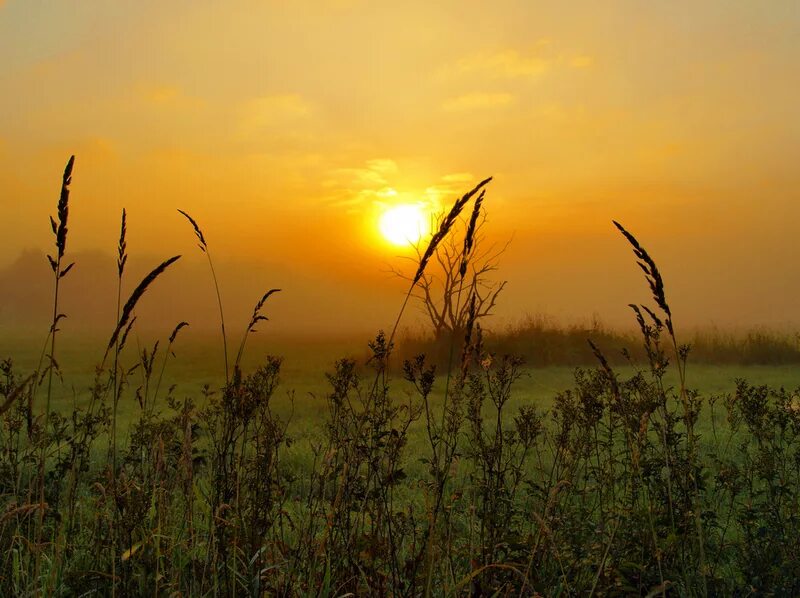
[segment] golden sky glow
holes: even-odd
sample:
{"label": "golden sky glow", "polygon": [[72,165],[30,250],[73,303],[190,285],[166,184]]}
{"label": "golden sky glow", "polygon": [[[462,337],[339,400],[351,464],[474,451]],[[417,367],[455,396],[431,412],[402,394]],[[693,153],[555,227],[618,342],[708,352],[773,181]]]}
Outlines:
{"label": "golden sky glow", "polygon": [[[507,318],[540,310],[566,317],[600,316],[609,322],[628,321],[625,304],[648,298],[627,248],[609,222],[615,217],[636,233],[661,263],[678,315],[691,323],[745,324],[796,321],[800,274],[796,258],[796,224],[800,215],[800,10],[796,1],[610,2],[431,2],[230,0],[226,1],[9,0],[0,3],[0,242],[5,265],[24,249],[50,245],[47,217],[54,209],[60,173],[69,154],[76,153],[70,249],[114,251],[120,209],[128,208],[132,254],[192,253],[192,237],[175,208],[187,210],[202,224],[221,261],[263,264],[265,280],[241,285],[243,297],[257,297],[262,287],[281,286],[297,306],[312,305],[314,288],[352,298],[317,312],[356,306],[350,318],[385,327],[403,285],[386,273],[404,249],[380,241],[377,223],[389,205],[404,203],[443,206],[485,176],[496,176],[487,193],[488,233],[500,241],[514,236],[500,273],[510,281],[500,313]],[[386,305],[365,314],[369,294],[377,292]],[[287,298],[283,313],[272,320],[295,320]]]}

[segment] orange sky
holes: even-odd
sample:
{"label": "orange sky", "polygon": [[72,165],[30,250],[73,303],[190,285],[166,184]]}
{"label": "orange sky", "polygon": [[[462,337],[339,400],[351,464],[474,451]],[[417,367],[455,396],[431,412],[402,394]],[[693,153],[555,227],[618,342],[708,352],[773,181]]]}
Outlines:
{"label": "orange sky", "polygon": [[[0,3],[0,265],[10,264],[23,249],[50,247],[48,215],[54,212],[60,174],[69,154],[76,153],[69,250],[115,249],[120,209],[129,209],[130,253],[158,257],[180,253],[197,262],[191,232],[174,209],[186,209],[200,221],[219,260],[234,272],[259,263],[260,278],[229,283],[238,289],[230,301],[245,312],[265,287],[285,288],[273,319],[288,329],[302,325],[304,309],[315,305],[314,325],[387,327],[402,298],[402,285],[385,273],[399,251],[378,240],[375,224],[393,189],[403,198],[445,205],[484,176],[495,175],[487,197],[491,235],[501,240],[514,236],[500,275],[510,280],[498,322],[541,311],[568,319],[598,315],[610,323],[627,323],[626,303],[648,299],[628,249],[609,223],[615,217],[635,232],[661,265],[679,322],[730,326],[797,322],[800,269],[794,257],[800,204],[800,5],[795,1],[613,2],[486,2],[230,1],[7,0]],[[365,313],[371,296],[379,297],[380,307]]]}

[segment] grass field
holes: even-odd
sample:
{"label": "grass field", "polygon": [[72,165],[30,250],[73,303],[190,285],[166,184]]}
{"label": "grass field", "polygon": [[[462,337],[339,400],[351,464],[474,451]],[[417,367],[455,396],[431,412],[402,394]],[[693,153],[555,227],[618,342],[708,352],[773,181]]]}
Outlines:
{"label": "grass field", "polygon": [[[800,396],[800,367],[780,365],[761,366],[693,364],[689,346],[680,344],[657,265],[632,234],[616,225],[632,248],[652,294],[654,307],[632,306],[641,332],[627,366],[606,344],[611,335],[586,339],[594,362],[591,367],[531,367],[484,342],[475,278],[462,305],[459,289],[454,312],[463,315],[441,339],[448,368],[394,346],[394,333],[343,342],[297,342],[254,333],[272,289],[257,304],[238,353],[226,333],[221,300],[219,339],[200,336],[180,325],[156,342],[135,329],[135,303],[178,257],[169,258],[151,272],[118,307],[119,318],[110,340],[83,338],[59,314],[59,281],[71,270],[65,258],[71,159],[52,226],[56,241],[52,328],[46,339],[7,336],[0,341],[0,401],[0,595],[239,596],[700,596],[797,595],[800,591]],[[466,277],[486,180],[456,202],[428,243],[392,330],[396,330],[412,293],[468,202],[474,200],[461,251],[451,260],[452,276]],[[783,337],[749,336],[746,345],[757,350],[726,352],[726,357],[794,359],[796,348]],[[192,227],[216,285],[213,261],[199,224],[183,212]],[[124,212],[117,259],[120,290],[126,257]]]}
{"label": "grass field", "polygon": [[[311,427],[319,427],[325,422],[320,408],[331,389],[325,374],[332,371],[336,360],[348,357],[362,363],[362,373],[370,370],[365,364],[368,357],[367,341],[345,340],[271,339],[266,331],[262,336],[253,338],[243,360],[243,371],[253,371],[271,354],[283,357],[279,386],[272,400],[276,413],[291,419],[289,430],[294,437],[300,437]],[[185,346],[176,346],[164,370],[162,393],[174,385],[174,396],[200,400],[204,384],[216,390],[224,386],[223,362],[219,339],[203,335],[188,338]],[[704,397],[735,392],[737,379],[744,379],[754,385],[763,385],[790,390],[800,388],[800,365],[720,365],[699,363],[689,365],[687,376],[689,385]],[[74,399],[84,400],[93,382],[105,339],[66,338],[63,342],[60,361],[63,381],[57,381],[53,395],[53,408],[65,414],[71,411]],[[557,394],[573,387],[575,370],[593,366],[526,367],[516,385],[510,406],[533,405],[540,409],[548,410]],[[40,355],[42,344],[14,336],[0,340],[0,357],[11,357],[23,371],[34,371]],[[118,415],[123,426],[129,425],[138,415],[138,406],[132,401],[121,401]],[[399,369],[393,373],[396,391],[401,396],[413,391],[413,386],[403,380]],[[638,368],[633,366],[614,367],[620,378],[629,378]],[[680,383],[676,371],[670,369],[665,378],[667,385],[676,386]],[[128,350],[126,363],[135,364],[139,358],[135,351]],[[130,384],[134,388],[144,383],[141,375],[131,377]],[[151,337],[134,345],[151,347],[157,339]],[[436,387],[433,400],[441,399],[442,389]]]}
{"label": "grass field", "polygon": [[[433,574],[432,594],[457,594],[475,591],[477,581],[510,591],[555,593],[580,594],[597,585],[601,579],[623,593],[644,593],[660,589],[666,594],[669,587],[681,594],[691,594],[691,580],[654,579],[655,569],[650,569],[649,582],[644,569],[638,573],[629,572],[621,554],[616,556],[619,537],[616,529],[605,529],[606,520],[623,512],[634,518],[631,506],[602,496],[602,487],[624,489],[630,472],[628,464],[622,478],[601,483],[605,476],[614,475],[613,464],[623,465],[624,447],[631,448],[629,442],[605,444],[601,438],[604,433],[611,434],[615,428],[612,406],[608,403],[603,410],[612,409],[589,425],[582,434],[563,437],[565,406],[556,399],[572,388],[579,395],[587,388],[585,378],[576,379],[576,368],[566,367],[535,368],[521,366],[515,378],[501,416],[502,435],[494,434],[493,438],[503,438],[513,449],[507,454],[495,446],[507,461],[508,472],[492,471],[493,456],[470,454],[470,442],[474,449],[475,437],[470,440],[469,415],[463,423],[467,430],[462,429],[452,440],[461,447],[437,471],[431,462],[432,450],[443,445],[446,427],[440,428],[440,438],[431,440],[428,428],[431,420],[418,413],[405,421],[397,412],[382,424],[394,431],[403,420],[408,427],[402,428],[402,457],[398,454],[392,468],[403,473],[402,481],[390,483],[398,527],[409,516],[422,516],[432,509],[430,493],[436,489],[424,480],[441,479],[447,469],[447,480],[442,489],[447,489],[441,515],[446,526],[439,550],[451,553],[444,562],[438,560],[444,556],[434,557],[429,566],[448,566]],[[128,389],[121,394],[116,424],[120,432],[117,443],[125,462],[120,472],[126,483],[135,483],[126,477],[137,472],[155,486],[152,491],[144,493],[151,505],[128,530],[126,539],[108,537],[103,541],[131,546],[119,550],[120,588],[121,593],[146,594],[153,588],[183,587],[191,593],[208,584],[205,592],[210,594],[271,593],[290,595],[298,592],[325,595],[338,595],[341,591],[329,586],[333,578],[331,557],[325,550],[320,554],[319,542],[330,541],[324,524],[315,531],[303,532],[296,527],[299,521],[314,522],[314,501],[323,499],[327,505],[319,513],[323,521],[330,521],[330,513],[354,514],[361,508],[371,512],[358,526],[359,532],[348,540],[340,538],[343,542],[360,544],[359,537],[375,526],[382,502],[367,498],[358,489],[368,477],[372,457],[359,454],[362,450],[384,452],[379,446],[367,447],[359,444],[357,435],[352,432],[336,440],[330,427],[338,416],[332,411],[334,386],[326,374],[334,372],[336,360],[348,356],[359,364],[356,369],[362,380],[360,387],[366,396],[372,396],[369,386],[376,373],[366,365],[367,351],[356,341],[322,342],[271,340],[266,335],[252,343],[243,365],[244,371],[255,371],[269,353],[279,353],[285,356],[281,366],[280,383],[268,397],[269,421],[283,427],[272,456],[280,459],[280,467],[270,474],[279,478],[269,483],[279,485],[279,510],[292,524],[286,529],[276,521],[269,525],[281,527],[280,544],[296,544],[279,562],[286,567],[291,550],[300,550],[304,541],[313,543],[305,557],[312,559],[302,567],[298,562],[280,575],[257,575],[258,583],[251,577],[244,579],[215,579],[199,573],[209,565],[203,565],[196,575],[201,577],[182,578],[182,565],[175,570],[175,555],[151,553],[161,542],[175,550],[186,550],[195,542],[194,549],[207,556],[212,538],[185,537],[176,527],[170,531],[160,531],[159,517],[165,517],[180,527],[181,511],[196,500],[198,523],[206,507],[200,506],[211,499],[213,486],[203,472],[209,467],[212,475],[215,450],[219,448],[213,433],[212,419],[205,419],[200,413],[214,414],[214,401],[204,396],[203,387],[208,385],[219,399],[223,383],[220,344],[212,339],[194,340],[182,348],[175,346],[175,354],[166,362],[161,399],[156,403],[151,414],[147,416],[135,398],[137,387],[148,383],[143,375],[133,370],[128,381]],[[701,469],[718,470],[725,459],[744,468],[748,463],[747,453],[732,454],[731,439],[745,438],[738,429],[733,433],[727,420],[733,411],[729,408],[728,415],[719,406],[713,427],[708,399],[714,396],[729,397],[741,395],[741,388],[737,390],[736,379],[746,378],[751,384],[792,389],[800,387],[800,368],[789,366],[723,366],[699,364],[687,367],[687,385],[699,392],[702,404],[695,430],[699,450],[705,454]],[[448,538],[450,534],[490,534],[515,538],[526,529],[531,542],[542,543],[541,530],[559,523],[565,525],[564,517],[584,517],[589,525],[582,532],[566,527],[562,532],[548,531],[567,534],[559,540],[565,544],[548,546],[546,542],[535,550],[554,551],[551,555],[558,556],[560,550],[574,551],[594,528],[601,538],[595,550],[604,570],[601,578],[597,568],[581,569],[580,560],[570,563],[568,569],[559,572],[563,564],[539,577],[540,573],[527,571],[523,574],[529,581],[520,586],[517,581],[502,574],[505,569],[494,566],[504,563],[519,575],[523,565],[518,555],[512,560],[504,552],[512,549],[508,539],[500,540],[505,549],[479,547],[480,542],[470,549]],[[168,393],[179,401],[189,397],[196,402],[192,412],[201,426],[212,426],[192,440],[197,468],[192,475],[197,476],[192,498],[185,494],[177,501],[178,486],[172,486],[177,495],[169,498],[155,490],[167,480],[157,482],[157,473],[143,456],[154,447],[157,438],[173,437],[181,428],[175,425],[176,403],[169,404]],[[95,373],[90,356],[97,353],[98,339],[64,339],[61,368],[63,383],[60,379],[53,389],[52,410],[66,417],[87,412]],[[444,375],[437,378],[428,397],[423,399],[401,372],[395,368],[385,377],[391,393],[383,398],[397,405],[425,405],[431,412],[444,414]],[[95,433],[94,440],[87,445],[85,478],[105,485],[112,483],[105,468],[109,458],[109,428],[101,426]],[[519,452],[520,408],[535,407],[544,426],[539,443],[531,444],[532,453],[522,456]],[[79,588],[106,587],[102,579],[93,579],[76,558],[70,565],[77,567],[71,578],[67,568],[53,581],[51,572],[42,583],[57,583],[67,594]],[[114,508],[106,509],[94,525],[80,515],[82,510],[99,508],[88,486],[73,498],[77,525],[96,529],[98,534],[114,521]],[[8,346],[0,346],[0,351],[15,351],[22,376],[36,366],[40,348],[22,339],[13,339]],[[676,388],[682,384],[675,368],[669,368],[663,378],[664,392],[670,406],[664,413],[669,421],[671,410],[678,411]],[[381,576],[371,579],[366,572],[361,580],[348,582],[346,578],[339,582],[374,593],[377,585],[379,594],[387,590],[388,579]],[[512,502],[501,508],[508,520],[493,521],[492,510],[500,508],[486,492],[486,483],[495,486],[491,489]],[[344,419],[338,425],[343,428],[355,425],[356,429],[370,421],[370,408],[356,409],[350,413],[349,425]],[[493,562],[483,565],[469,564],[457,555],[465,550],[482,552],[488,550]],[[726,533],[731,545],[748,543],[747,528],[743,526]],[[635,378],[641,368],[626,366],[614,369],[619,382]],[[681,552],[675,543],[682,534],[689,534],[690,527],[676,537],[659,532],[654,540]],[[1,579],[10,588],[20,588],[33,582],[31,578],[7,576]],[[480,409],[485,423],[497,422],[495,407],[488,401]],[[14,535],[7,539],[15,560],[23,555]],[[132,349],[121,361],[121,369],[126,369],[139,358]],[[232,556],[226,555],[225,568],[249,570],[251,565],[227,561]],[[717,567],[730,566],[728,552],[719,551]],[[352,463],[365,470],[352,479],[348,475],[348,466]],[[400,545],[393,550],[403,551],[408,560],[414,552],[413,545]],[[12,440],[13,419],[6,418],[7,431],[3,442]],[[324,486],[326,481],[341,489],[325,498]],[[154,578],[143,567],[164,567],[164,573]],[[165,510],[153,520],[153,507],[160,501],[165,502]],[[334,466],[325,459],[335,461],[339,450],[348,453],[346,459]],[[344,500],[340,494],[346,482],[352,485],[352,495]],[[730,584],[716,587],[731,590],[745,581],[739,576]],[[360,552],[361,568],[368,561],[374,561],[375,555]],[[10,466],[16,457],[7,443],[5,456]],[[395,588],[392,593],[424,593],[424,588],[402,590]],[[129,500],[132,492],[144,490],[137,484],[123,491]],[[589,430],[595,435],[594,440],[580,449]],[[263,472],[257,469],[249,474],[264,483]],[[527,567],[546,556],[531,554]],[[524,480],[539,481],[527,490],[523,490]],[[81,544],[82,533],[77,530],[72,542]],[[603,368],[582,368],[586,371],[596,370],[602,379]],[[680,437],[677,415],[672,424]],[[676,463],[688,457],[674,453]],[[346,508],[340,503],[348,499],[354,503]],[[240,459],[241,476],[248,470]],[[67,436],[63,441],[68,445],[76,439]],[[708,496],[709,503],[713,502],[717,489]],[[176,473],[181,470],[177,461],[172,465]],[[299,580],[295,575],[298,570],[306,572]],[[476,474],[482,466],[484,472],[482,480]],[[548,511],[558,505],[560,515]],[[21,530],[26,528],[24,517],[19,523]],[[663,482],[656,479],[650,482],[662,487]],[[267,571],[276,566],[265,561]],[[127,528],[120,520],[116,522],[120,529]],[[627,538],[634,545],[642,539]],[[173,429],[169,432],[163,428],[165,422]],[[666,504],[662,504],[663,515],[669,510]],[[520,546],[526,546],[525,555],[530,547],[524,540]],[[23,560],[14,565],[25,569]],[[653,415],[654,431],[659,428]],[[73,433],[78,432],[81,426],[73,426]],[[644,559],[655,566],[651,556]],[[532,512],[542,513],[531,520]],[[560,499],[553,503],[554,491]],[[237,539],[233,546],[238,547],[242,539]],[[649,364],[643,370],[649,377]],[[10,502],[7,510],[19,503]],[[257,434],[249,442],[257,443]],[[546,515],[555,520],[541,520]],[[486,371],[487,380],[494,374]],[[714,580],[713,570],[707,577]],[[510,478],[519,477],[513,485]],[[653,459],[657,453],[652,445]],[[453,510],[466,509],[458,514]],[[647,510],[655,508],[651,502]],[[120,507],[125,512],[131,507]],[[447,591],[438,592],[437,586]],[[754,496],[761,496],[761,489]],[[177,452],[173,458],[180,459]]]}

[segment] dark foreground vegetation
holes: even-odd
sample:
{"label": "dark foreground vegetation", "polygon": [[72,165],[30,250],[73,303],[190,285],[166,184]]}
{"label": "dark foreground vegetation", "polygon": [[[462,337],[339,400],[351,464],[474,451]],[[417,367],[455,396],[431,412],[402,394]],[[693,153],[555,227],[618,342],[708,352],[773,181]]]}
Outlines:
{"label": "dark foreground vegetation", "polygon": [[[463,293],[469,316],[462,335],[451,340],[449,368],[437,371],[423,355],[406,359],[400,370],[392,351],[394,333],[376,335],[368,364],[339,360],[327,375],[331,390],[316,403],[298,401],[296,409],[319,409],[320,426],[302,443],[294,443],[289,422],[271,408],[280,376],[281,358],[267,357],[260,368],[246,373],[239,368],[244,339],[236,356],[221,351],[228,383],[199,397],[182,397],[160,383],[183,322],[177,325],[164,350],[144,349],[132,364],[122,357],[138,300],[178,257],[162,262],[119,307],[119,318],[93,386],[77,396],[66,416],[51,405],[59,323],[58,283],[70,270],[66,255],[70,160],[53,226],[57,253],[50,259],[54,277],[53,325],[37,371],[20,373],[8,359],[0,369],[0,595],[370,596],[798,595],[800,584],[800,397],[785,390],[739,384],[728,395],[701,397],[688,386],[690,348],[679,343],[657,265],[629,232],[616,225],[632,246],[653,295],[654,307],[631,306],[640,328],[635,374],[622,378],[595,344],[589,345],[597,366],[576,371],[574,388],[557,395],[548,412],[514,395],[522,360],[486,351],[473,294]],[[488,179],[455,203],[422,255],[411,290],[470,200],[474,205],[463,242],[461,277],[468,282],[473,230]],[[124,433],[118,427],[118,404],[135,400],[139,415]],[[272,289],[257,303],[243,339],[258,326]],[[124,214],[117,267],[121,289],[126,259]],[[209,247],[199,225],[186,214],[206,255]],[[669,368],[677,369],[679,384],[671,387],[664,380]],[[132,372],[141,370],[144,382],[134,388]]]}

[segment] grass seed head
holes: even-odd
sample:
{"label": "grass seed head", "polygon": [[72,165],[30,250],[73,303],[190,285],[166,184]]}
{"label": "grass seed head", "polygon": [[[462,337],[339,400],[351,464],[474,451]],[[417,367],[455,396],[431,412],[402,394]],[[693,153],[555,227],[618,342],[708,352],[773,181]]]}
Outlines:
{"label": "grass seed head", "polygon": [[460,275],[462,279],[466,274],[469,258],[474,247],[474,240],[478,218],[480,214],[485,193],[485,189],[482,189],[480,194],[474,204],[471,216],[465,237],[460,270]]}
{"label": "grass seed head", "polygon": [[248,333],[254,331],[254,326],[260,321],[265,321],[269,319],[260,313],[267,299],[273,294],[281,291],[281,289],[271,289],[265,293],[255,306],[253,312],[250,322],[247,329]]}
{"label": "grass seed head", "polygon": [[446,236],[454,224],[466,205],[473,196],[481,191],[481,189],[491,181],[493,177],[488,177],[482,181],[475,187],[455,202],[448,214],[443,218],[438,229],[431,238],[425,252],[420,260],[417,271],[413,279],[412,286],[416,285],[420,280],[429,261],[434,254],[439,244]]}
{"label": "grass seed head", "polygon": [[121,279],[127,259],[126,246],[126,234],[127,230],[126,225],[126,211],[123,207],[121,219],[120,236],[118,244],[118,259],[117,263],[118,267],[118,274]]}
{"label": "grass seed head", "polygon": [[666,316],[666,325],[670,334],[673,334],[672,316],[670,308],[666,300],[663,280],[654,260],[640,244],[633,234],[629,232],[620,224],[616,221],[612,221],[615,226],[625,237],[633,248],[634,253],[638,260],[637,264],[643,271],[656,303]]}
{"label": "grass seed head", "polygon": [[[64,254],[66,249],[67,233],[67,226],[69,202],[69,187],[71,183],[72,173],[74,162],[74,155],[69,158],[63,174],[61,190],[58,206],[58,226],[56,232],[56,243],[59,260]],[[51,225],[54,221],[51,217]]]}
{"label": "grass seed head", "polygon": [[149,273],[140,283],[133,292],[123,308],[121,316],[116,328],[108,344],[107,351],[115,344],[120,332],[128,322],[137,303],[141,298],[152,283],[171,265],[182,256],[174,256],[163,262]]}
{"label": "grass seed head", "polygon": [[187,321],[182,321],[177,325],[172,332],[169,337],[169,344],[172,345],[176,339],[177,336],[181,329],[189,325]]}
{"label": "grass seed head", "polygon": [[203,252],[207,252],[207,243],[204,237],[203,233],[198,224],[188,213],[180,209],[177,211],[181,214],[190,222],[199,241],[199,247]]}

